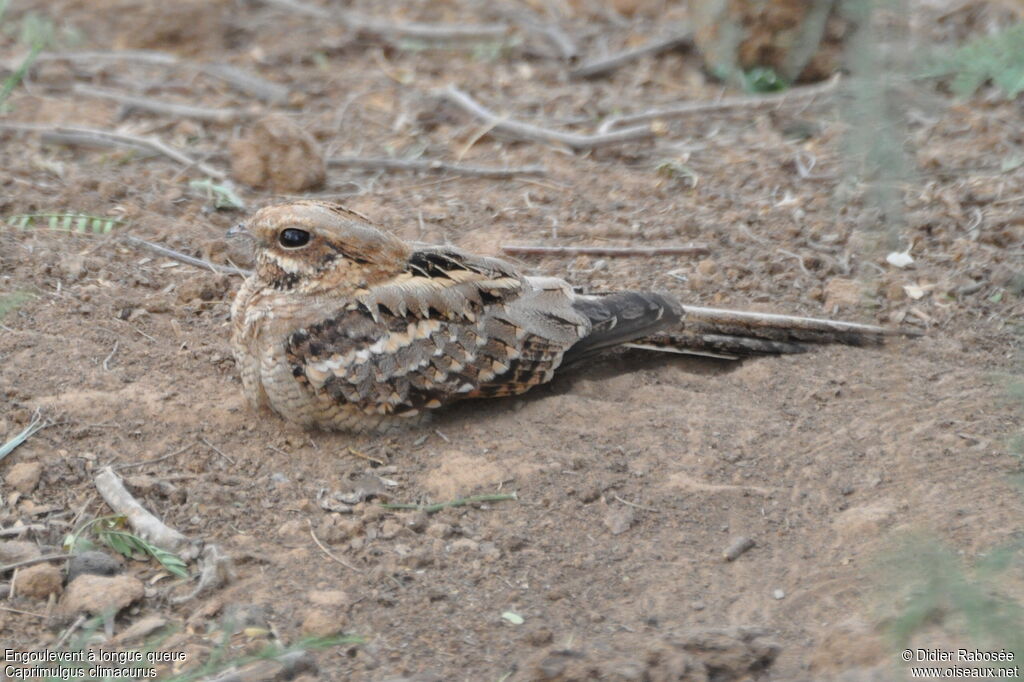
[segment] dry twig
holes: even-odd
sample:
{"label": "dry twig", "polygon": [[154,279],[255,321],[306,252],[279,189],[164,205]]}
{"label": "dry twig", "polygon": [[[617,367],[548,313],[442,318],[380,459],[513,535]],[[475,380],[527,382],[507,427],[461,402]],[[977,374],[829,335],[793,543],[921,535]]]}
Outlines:
{"label": "dry twig", "polygon": [[195,552],[191,541],[180,532],[167,526],[145,508],[129,493],[116,473],[110,467],[106,467],[94,478],[94,484],[106,503],[115,513],[126,517],[129,523],[139,536],[156,546],[167,551],[176,552],[188,559],[194,558]]}
{"label": "dry twig", "polygon": [[667,255],[708,255],[712,252],[706,245],[698,244],[664,247],[581,247],[526,245],[503,245],[499,248],[505,253],[512,255],[543,255],[576,256],[580,255],[595,256],[624,257],[645,257]]}
{"label": "dry twig", "polygon": [[314,531],[312,523],[308,518],[307,522],[309,525],[309,531],[312,538],[316,544],[324,553],[324,554],[337,563],[345,567],[358,573],[362,573],[363,570],[344,560],[338,557],[334,554],[319,540]]}
{"label": "dry twig", "polygon": [[0,566],[0,574],[17,569],[51,561],[65,560],[70,559],[72,555],[68,554],[52,554],[33,558],[7,565]]}
{"label": "dry twig", "polygon": [[219,273],[237,275],[244,277],[249,277],[251,271],[231,266],[223,265],[200,259],[130,235],[123,235],[123,240],[134,245],[143,247],[163,256],[191,265],[202,268],[206,268]]}
{"label": "dry twig", "polygon": [[440,97],[454,104],[490,126],[489,132],[502,132],[514,138],[528,141],[561,144],[578,151],[649,139],[655,135],[650,126],[637,126],[608,133],[591,135],[557,131],[499,116],[477,102],[467,94],[454,86],[450,86],[438,93]]}
{"label": "dry twig", "polygon": [[150,50],[113,50],[108,51],[44,52],[38,55],[33,65],[48,61],[67,61],[76,66],[86,62],[128,61],[151,66],[176,67],[184,67],[222,81],[237,90],[267,102],[278,102],[286,99],[290,92],[287,87],[264,79],[257,75],[236,67],[224,64],[204,64],[181,59],[173,54]]}
{"label": "dry twig", "polygon": [[55,126],[13,123],[0,123],[0,132],[6,131],[22,133],[40,133],[44,143],[87,146],[105,148],[126,148],[153,152],[171,159],[189,168],[193,167],[208,176],[218,180],[226,179],[226,173],[194,159],[154,137],[141,137],[94,129],[65,126]]}
{"label": "dry twig", "polygon": [[589,61],[570,71],[569,74],[571,78],[588,78],[604,75],[619,68],[628,63],[647,56],[690,45],[692,41],[692,32],[687,28],[660,39],[655,40],[647,44],[598,59]]}
{"label": "dry twig", "polygon": [[733,109],[761,109],[779,107],[790,104],[803,103],[823,95],[831,94],[836,90],[841,78],[838,75],[829,80],[812,85],[796,87],[777,94],[730,97],[711,102],[691,102],[672,107],[648,110],[643,112],[609,118],[599,128],[600,132],[607,133],[617,126],[678,118]]}
{"label": "dry twig", "polygon": [[396,170],[423,171],[441,173],[449,173],[460,176],[494,179],[506,179],[522,175],[543,176],[547,171],[541,166],[494,168],[449,163],[437,160],[417,159],[401,159],[343,156],[329,158],[326,162],[329,166],[378,170]]}
{"label": "dry twig", "polygon": [[475,25],[467,24],[440,24],[413,22],[390,22],[347,11],[333,11],[296,0],[263,0],[266,4],[298,14],[326,20],[334,19],[345,25],[352,31],[384,39],[414,39],[430,41],[469,40],[491,40],[503,37],[509,32],[510,26],[500,23]]}
{"label": "dry twig", "polygon": [[224,124],[252,117],[252,113],[239,109],[209,108],[156,100],[149,97],[130,95],[104,88],[82,84],[74,84],[73,92],[89,96],[114,101],[129,107],[176,117],[196,119],[201,121]]}

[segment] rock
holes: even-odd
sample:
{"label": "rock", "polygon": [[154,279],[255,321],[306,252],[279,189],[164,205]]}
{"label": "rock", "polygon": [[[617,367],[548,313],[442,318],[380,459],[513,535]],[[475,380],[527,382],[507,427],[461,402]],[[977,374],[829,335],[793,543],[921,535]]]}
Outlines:
{"label": "rock", "polygon": [[553,641],[553,633],[547,628],[541,627],[529,631],[526,636],[526,641],[533,646],[545,646],[549,644]]}
{"label": "rock", "polygon": [[861,303],[862,291],[861,285],[858,281],[850,279],[836,277],[829,280],[824,289],[824,306],[826,310],[831,311],[837,308],[855,308]]}
{"label": "rock", "polygon": [[301,629],[303,635],[313,637],[328,637],[336,635],[343,631],[346,621],[345,614],[337,611],[328,612],[320,609],[313,609],[308,612],[302,622]]}
{"label": "rock", "polygon": [[431,537],[443,539],[447,538],[452,534],[453,530],[451,525],[443,522],[434,522],[427,525],[426,534]]}
{"label": "rock", "polygon": [[69,583],[79,576],[87,574],[93,575],[110,576],[116,575],[121,572],[123,565],[118,559],[106,553],[97,551],[87,551],[76,554],[70,559],[67,569],[67,582]]}
{"label": "rock", "polygon": [[42,556],[41,551],[34,543],[26,541],[9,541],[5,542],[0,542],[0,565],[5,565],[20,562],[37,558]]}
{"label": "rock", "polygon": [[5,477],[5,481],[8,486],[21,493],[27,495],[34,491],[40,480],[43,469],[41,462],[31,461],[22,461],[11,466]]}
{"label": "rock", "polygon": [[627,531],[633,523],[635,518],[635,513],[633,508],[626,506],[610,507],[604,516],[603,523],[613,535],[618,535]]}
{"label": "rock", "polygon": [[694,630],[682,635],[677,646],[701,662],[716,680],[739,680],[750,679],[751,674],[766,670],[773,664],[781,649],[779,645],[766,639],[766,631],[756,628],[734,627],[722,629]]}
{"label": "rock", "polygon": [[785,592],[781,589],[775,589],[772,594],[773,598],[777,600],[781,600],[785,598]]}
{"label": "rock", "polygon": [[282,539],[291,542],[304,542],[309,539],[308,525],[302,520],[295,518],[287,521],[280,525],[276,531],[276,535]]}
{"label": "rock", "polygon": [[336,513],[331,513],[317,526],[317,535],[322,542],[332,545],[339,544],[359,535],[363,529],[363,523],[361,519],[354,518]]}
{"label": "rock", "polygon": [[232,173],[237,180],[253,187],[266,187],[278,193],[299,192],[320,187],[326,179],[326,166],[316,141],[311,135],[285,116],[278,114],[273,114],[259,120],[240,138],[232,142],[230,146]]}
{"label": "rock", "polygon": [[170,622],[165,618],[158,615],[148,615],[133,623],[126,629],[118,634],[114,639],[115,643],[122,644],[142,641],[150,635],[167,625]]}
{"label": "rock", "polygon": [[738,536],[732,540],[723,553],[723,559],[729,562],[734,561],[747,551],[756,546],[755,540],[745,536]]}
{"label": "rock", "polygon": [[72,616],[82,613],[97,615],[109,612],[116,613],[144,596],[144,588],[143,583],[133,576],[123,575],[111,577],[86,574],[79,576],[69,584],[62,598],[60,608],[64,614]]}
{"label": "rock", "polygon": [[53,594],[58,594],[62,591],[63,579],[61,571],[56,566],[46,563],[22,568],[18,570],[13,583],[14,591],[16,595],[37,599],[44,599]]}
{"label": "rock", "polygon": [[403,529],[403,525],[394,519],[386,519],[381,526],[379,537],[386,540],[395,538]]}
{"label": "rock", "polygon": [[702,260],[697,264],[696,269],[699,274],[704,277],[710,277],[716,273],[717,269],[717,265],[713,259],[708,258]]}
{"label": "rock", "polygon": [[460,538],[451,543],[451,552],[476,552],[479,548],[479,543],[473,539],[467,538]]}
{"label": "rock", "polygon": [[825,631],[823,637],[809,658],[810,670],[817,679],[836,679],[839,672],[857,668],[874,666],[887,662],[888,651],[884,640],[868,623],[852,617]]}
{"label": "rock", "polygon": [[309,601],[320,606],[326,606],[337,607],[346,606],[352,603],[352,599],[348,593],[342,590],[317,590],[309,592],[307,596]]}

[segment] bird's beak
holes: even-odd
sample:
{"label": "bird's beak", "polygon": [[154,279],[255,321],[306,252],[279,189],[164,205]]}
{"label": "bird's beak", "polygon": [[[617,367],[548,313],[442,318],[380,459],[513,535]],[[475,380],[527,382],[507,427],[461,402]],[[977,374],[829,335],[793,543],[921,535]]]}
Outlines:
{"label": "bird's beak", "polygon": [[235,225],[228,230],[226,234],[227,237],[235,237],[242,236],[251,238],[252,234],[248,231],[246,222],[242,222]]}

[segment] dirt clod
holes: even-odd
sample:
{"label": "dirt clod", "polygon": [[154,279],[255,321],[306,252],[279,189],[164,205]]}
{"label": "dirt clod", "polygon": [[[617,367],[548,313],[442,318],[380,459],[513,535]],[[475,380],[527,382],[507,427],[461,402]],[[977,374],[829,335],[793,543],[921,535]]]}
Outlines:
{"label": "dirt clod", "polygon": [[43,555],[35,543],[27,541],[14,540],[10,541],[0,542],[0,565],[4,565],[16,563],[37,558]]}
{"label": "dirt clod", "polygon": [[32,493],[35,489],[39,482],[43,471],[43,465],[37,461],[22,461],[14,464],[7,473],[5,477],[5,483],[11,488],[25,495]]}
{"label": "dirt clod", "polygon": [[61,611],[68,615],[83,613],[95,615],[111,612],[118,612],[143,597],[144,589],[142,582],[136,577],[129,575],[121,575],[112,577],[86,574],[79,576],[68,585],[60,603]]}
{"label": "dirt clod", "polygon": [[51,564],[45,563],[19,569],[13,584],[15,594],[35,599],[44,599],[53,594],[60,594],[63,583],[63,577],[60,569]]}
{"label": "dirt clod", "polygon": [[267,187],[276,192],[298,192],[317,188],[323,184],[326,176],[326,167],[317,143],[309,133],[289,119],[281,115],[272,115],[259,120],[240,138],[232,142],[230,146],[232,173],[239,181],[255,187]]}

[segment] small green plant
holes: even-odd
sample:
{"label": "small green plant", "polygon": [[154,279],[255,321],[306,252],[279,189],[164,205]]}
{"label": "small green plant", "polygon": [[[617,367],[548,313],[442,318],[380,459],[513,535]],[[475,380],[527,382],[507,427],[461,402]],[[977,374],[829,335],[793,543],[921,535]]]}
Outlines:
{"label": "small green plant", "polygon": [[45,228],[69,232],[100,234],[109,234],[116,226],[123,225],[124,221],[115,218],[78,213],[38,213],[36,214],[19,214],[6,217],[0,224],[0,230],[6,225],[21,230],[37,228]]}
{"label": "small green plant", "polygon": [[740,76],[743,87],[746,91],[756,93],[763,93],[778,92],[786,89],[790,87],[791,83],[772,68],[759,66],[746,71],[742,72]]}
{"label": "small green plant", "polygon": [[97,518],[87,523],[65,538],[64,547],[69,553],[90,550],[94,545],[86,535],[90,535],[120,554],[133,559],[139,556],[150,556],[158,562],[169,572],[179,577],[188,578],[189,574],[186,563],[179,557],[150,543],[128,531],[126,517],[118,515]]}
{"label": "small green plant", "polygon": [[903,537],[899,549],[892,552],[883,560],[883,570],[888,582],[884,597],[888,603],[899,605],[900,610],[889,622],[889,631],[895,646],[902,649],[907,646],[913,636],[933,626],[940,625],[965,632],[977,645],[1014,652],[1016,661],[1024,654],[1024,606],[1003,591],[1003,579],[1015,566],[1019,570],[1024,543],[1018,542],[997,548],[971,562],[964,562],[956,552],[935,539],[924,537]]}
{"label": "small green plant", "polygon": [[975,38],[957,49],[952,56],[939,65],[934,75],[950,77],[950,88],[958,97],[969,97],[985,84],[990,82],[1004,93],[1009,100],[1024,92],[1024,23],[1019,23],[1005,29],[997,34]]}
{"label": "small green plant", "polygon": [[200,180],[191,180],[188,186],[203,193],[208,201],[213,201],[214,208],[218,210],[226,209],[231,210],[244,210],[245,206],[244,202],[229,184],[217,184],[212,180],[208,178]]}
{"label": "small green plant", "polygon": [[26,292],[17,291],[12,293],[0,294],[0,321],[2,321],[7,314],[11,313],[33,297],[32,295]]}

